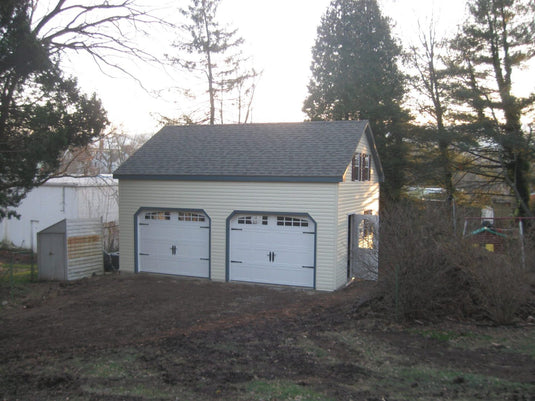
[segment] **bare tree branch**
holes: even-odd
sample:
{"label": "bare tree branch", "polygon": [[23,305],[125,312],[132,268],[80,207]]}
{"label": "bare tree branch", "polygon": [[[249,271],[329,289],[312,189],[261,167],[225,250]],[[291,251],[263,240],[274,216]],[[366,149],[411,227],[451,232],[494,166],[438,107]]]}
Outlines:
{"label": "bare tree branch", "polygon": [[[161,63],[161,56],[153,53],[151,49],[145,49],[135,42],[135,36],[140,35],[148,36],[155,25],[171,28],[172,24],[157,16],[154,10],[144,8],[136,4],[136,0],[102,0],[96,4],[87,0],[58,0],[54,8],[43,16],[37,21],[32,21],[34,26],[33,31],[44,43],[48,44],[50,55],[58,55],[71,51],[87,53],[96,63],[101,71],[109,75],[109,71],[117,71],[134,79],[141,85],[141,81],[132,73],[122,66],[120,62],[114,60],[118,57],[125,57],[151,63]],[[39,5],[39,0],[35,0],[35,5]]]}

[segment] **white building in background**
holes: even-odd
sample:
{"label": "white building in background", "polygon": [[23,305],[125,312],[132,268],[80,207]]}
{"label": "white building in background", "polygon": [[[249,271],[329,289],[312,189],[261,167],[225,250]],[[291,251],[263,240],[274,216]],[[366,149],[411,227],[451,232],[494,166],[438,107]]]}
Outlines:
{"label": "white building in background", "polygon": [[118,182],[109,175],[100,175],[95,177],[65,177],[51,179],[39,187],[33,188],[15,211],[21,215],[20,219],[13,218],[0,220],[0,241],[6,245],[36,250],[36,233],[64,219],[76,219],[101,218],[103,223],[112,223],[118,221]]}

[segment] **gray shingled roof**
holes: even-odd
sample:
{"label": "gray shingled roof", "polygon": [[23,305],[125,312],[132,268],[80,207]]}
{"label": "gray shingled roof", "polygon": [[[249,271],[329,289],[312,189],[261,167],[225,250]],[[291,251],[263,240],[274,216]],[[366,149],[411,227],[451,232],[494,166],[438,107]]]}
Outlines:
{"label": "gray shingled roof", "polygon": [[[223,180],[248,181],[289,181],[336,182],[341,181],[344,173],[363,134],[367,134],[373,148],[373,155],[379,165],[372,134],[367,121],[337,121],[331,122],[277,123],[220,125],[165,126],[114,172],[114,178],[125,179]],[[383,171],[379,168],[381,177]]]}

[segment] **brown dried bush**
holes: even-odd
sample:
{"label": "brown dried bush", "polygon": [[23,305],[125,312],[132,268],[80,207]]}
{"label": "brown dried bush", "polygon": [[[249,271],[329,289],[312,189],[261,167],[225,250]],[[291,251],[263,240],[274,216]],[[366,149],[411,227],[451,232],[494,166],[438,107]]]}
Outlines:
{"label": "brown dried bush", "polygon": [[509,255],[494,254],[484,251],[475,253],[484,253],[477,259],[477,263],[468,263],[462,268],[469,276],[471,281],[470,290],[473,300],[486,317],[498,324],[511,324],[520,308],[529,300],[530,290],[530,274],[520,264],[513,262],[516,258]]}
{"label": "brown dried bush", "polygon": [[510,323],[519,309],[527,300],[530,292],[526,272],[518,262],[518,257],[495,254],[482,249],[477,249],[458,234],[454,232],[450,206],[443,203],[417,203],[407,202],[389,206],[382,211],[381,218],[379,269],[379,288],[382,304],[386,310],[398,319],[437,319],[445,316],[468,317],[484,317],[500,324]]}
{"label": "brown dried bush", "polygon": [[527,270],[535,274],[535,221],[531,220],[525,225],[524,234],[524,263]]}

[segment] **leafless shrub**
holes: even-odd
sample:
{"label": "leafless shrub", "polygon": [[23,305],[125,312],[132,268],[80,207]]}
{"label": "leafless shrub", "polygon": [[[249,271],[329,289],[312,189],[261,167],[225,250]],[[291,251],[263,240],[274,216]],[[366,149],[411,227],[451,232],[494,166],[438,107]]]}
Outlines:
{"label": "leafless shrub", "polygon": [[531,220],[525,225],[523,242],[524,254],[524,264],[527,270],[535,274],[535,221]]}
{"label": "leafless shrub", "polygon": [[509,255],[495,254],[481,250],[477,263],[469,263],[462,267],[469,277],[471,284],[469,288],[474,302],[487,318],[498,324],[508,324],[512,323],[521,306],[528,301],[530,292],[529,279],[529,273]]}
{"label": "leafless shrub", "polygon": [[517,256],[496,254],[482,249],[478,249],[453,231],[448,205],[441,203],[403,203],[388,206],[381,214],[379,289],[383,305],[398,319],[434,319],[446,316],[472,317],[483,316],[499,324],[510,323],[518,310],[526,301],[529,294],[529,286],[525,285],[527,272],[522,268]]}
{"label": "leafless shrub", "polygon": [[460,287],[463,280],[462,275],[451,261],[452,255],[448,245],[454,235],[448,219],[444,217],[444,212],[442,204],[429,207],[424,204],[404,203],[389,206],[382,213],[381,217],[379,282],[385,304],[399,318],[428,318],[436,315],[455,304],[459,304],[458,300],[452,299],[458,296],[456,289]]}

